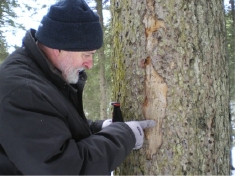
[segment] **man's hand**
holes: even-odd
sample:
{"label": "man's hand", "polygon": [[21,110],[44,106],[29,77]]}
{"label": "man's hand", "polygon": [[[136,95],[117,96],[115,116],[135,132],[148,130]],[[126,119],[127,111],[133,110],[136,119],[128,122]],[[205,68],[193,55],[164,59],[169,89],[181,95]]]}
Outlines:
{"label": "man's hand", "polygon": [[136,149],[140,149],[142,147],[144,140],[144,134],[143,129],[150,128],[156,126],[156,122],[153,120],[146,120],[142,121],[135,121],[125,122],[132,130],[134,134],[136,139],[136,143],[134,149],[133,147],[134,151]]}
{"label": "man's hand", "polygon": [[[140,149],[142,147],[144,140],[144,134],[143,129],[150,128],[156,126],[156,122],[153,120],[145,120],[143,121],[133,121],[125,122],[131,129],[132,130],[134,134],[136,139],[136,143],[134,148],[132,149]],[[102,125],[102,129],[108,126],[113,123],[112,120],[113,119],[108,119],[104,121]]]}

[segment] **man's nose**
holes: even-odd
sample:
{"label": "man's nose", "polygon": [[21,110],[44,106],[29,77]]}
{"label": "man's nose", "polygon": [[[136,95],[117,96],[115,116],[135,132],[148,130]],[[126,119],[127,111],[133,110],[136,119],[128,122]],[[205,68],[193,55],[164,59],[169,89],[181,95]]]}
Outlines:
{"label": "man's nose", "polygon": [[83,66],[87,69],[91,69],[93,65],[93,59],[92,58],[83,63]]}

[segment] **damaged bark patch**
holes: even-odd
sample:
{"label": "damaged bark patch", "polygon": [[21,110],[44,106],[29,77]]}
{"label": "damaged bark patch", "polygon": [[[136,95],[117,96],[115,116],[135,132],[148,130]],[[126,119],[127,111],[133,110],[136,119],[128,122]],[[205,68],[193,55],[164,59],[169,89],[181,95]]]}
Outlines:
{"label": "damaged bark patch", "polygon": [[146,44],[146,50],[149,56],[145,61],[146,78],[145,79],[145,99],[143,107],[143,113],[146,119],[150,119],[154,120],[158,123],[155,128],[145,130],[146,138],[148,142],[147,159],[152,159],[152,156],[157,153],[158,149],[162,146],[162,127],[163,119],[166,113],[167,99],[167,93],[168,87],[163,77],[159,75],[152,63],[151,56],[153,59],[153,52],[156,48],[159,43],[157,38],[153,34],[157,32],[161,29],[166,30],[164,21],[156,16],[154,8],[154,1],[148,0],[147,4],[149,9],[144,16],[143,22],[145,26]]}
{"label": "damaged bark patch", "polygon": [[146,69],[145,90],[145,96],[146,94],[145,101],[143,107],[143,112],[146,119],[150,119],[154,120],[158,123],[157,124],[155,128],[147,129],[145,132],[148,143],[147,155],[147,159],[151,159],[154,154],[156,154],[162,143],[162,122],[165,115],[167,103],[167,92],[168,88],[167,85],[162,77],[157,73],[152,64],[150,58],[147,58],[146,61],[145,65]]}

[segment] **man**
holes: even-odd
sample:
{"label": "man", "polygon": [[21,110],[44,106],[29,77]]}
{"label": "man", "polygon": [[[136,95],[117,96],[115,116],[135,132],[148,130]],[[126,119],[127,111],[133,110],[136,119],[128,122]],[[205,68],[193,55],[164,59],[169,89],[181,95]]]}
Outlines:
{"label": "man", "polygon": [[149,127],[155,126],[155,122],[150,120],[141,122],[133,121],[124,123],[120,122],[113,123],[109,120],[92,122],[86,119],[83,111],[82,100],[82,93],[86,78],[84,70],[92,68],[92,57],[96,50],[101,47],[103,38],[102,31],[98,16],[93,12],[83,0],[64,0],[51,6],[46,16],[44,16],[37,31],[32,29],[27,32],[24,38],[22,47],[18,49],[6,58],[0,67],[0,174],[47,175],[79,175],[88,174],[107,175],[118,166],[132,150],[141,148],[143,143],[143,129]]}

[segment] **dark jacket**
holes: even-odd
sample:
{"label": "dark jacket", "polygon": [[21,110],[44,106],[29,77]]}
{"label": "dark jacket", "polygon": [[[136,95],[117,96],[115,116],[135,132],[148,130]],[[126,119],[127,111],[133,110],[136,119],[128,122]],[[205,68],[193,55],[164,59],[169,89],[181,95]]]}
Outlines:
{"label": "dark jacket", "polygon": [[114,123],[107,127],[101,130],[102,122],[92,122],[87,120],[84,115],[82,107],[82,93],[86,77],[85,73],[81,73],[79,83],[75,85],[69,85],[64,82],[59,71],[52,66],[35,44],[35,30],[31,29],[26,34],[23,40],[23,46],[14,52],[4,61],[0,67],[0,174],[22,174],[26,175],[41,174],[51,175],[68,174],[78,175],[87,174],[107,175],[120,164],[131,151],[135,144],[135,138],[133,133],[129,127],[124,123]]}

